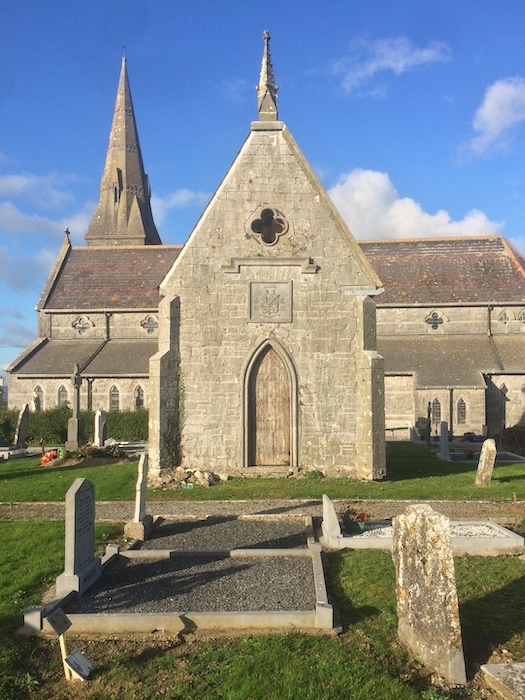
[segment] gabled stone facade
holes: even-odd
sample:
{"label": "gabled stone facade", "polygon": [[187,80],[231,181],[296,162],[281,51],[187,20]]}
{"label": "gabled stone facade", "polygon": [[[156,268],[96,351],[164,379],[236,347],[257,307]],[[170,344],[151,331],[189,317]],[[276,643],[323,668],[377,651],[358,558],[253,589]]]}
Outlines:
{"label": "gabled stone facade", "polygon": [[278,121],[254,122],[245,144],[161,287],[159,354],[151,360],[150,463],[154,472],[169,464],[177,452],[184,467],[206,466],[215,470],[284,473],[289,469],[323,469],[326,473],[379,479],[384,472],[383,363],[375,348],[375,305],[372,299],[381,284],[283,123]]}

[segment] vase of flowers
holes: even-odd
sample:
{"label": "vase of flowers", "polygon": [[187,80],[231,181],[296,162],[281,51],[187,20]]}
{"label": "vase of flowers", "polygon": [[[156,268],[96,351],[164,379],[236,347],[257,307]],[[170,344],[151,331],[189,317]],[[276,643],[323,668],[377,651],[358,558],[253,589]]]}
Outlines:
{"label": "vase of flowers", "polygon": [[349,506],[341,509],[338,514],[338,517],[341,524],[341,529],[344,534],[359,534],[363,532],[365,528],[365,523],[370,519],[370,515],[367,511]]}

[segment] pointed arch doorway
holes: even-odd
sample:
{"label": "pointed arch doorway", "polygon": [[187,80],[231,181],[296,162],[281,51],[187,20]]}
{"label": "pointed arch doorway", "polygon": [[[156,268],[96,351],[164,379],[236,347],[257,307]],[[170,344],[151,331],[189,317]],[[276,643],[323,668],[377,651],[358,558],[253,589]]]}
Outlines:
{"label": "pointed arch doorway", "polygon": [[266,342],[256,351],[248,365],[245,376],[245,467],[296,466],[296,390],[295,371],[289,355],[275,343]]}

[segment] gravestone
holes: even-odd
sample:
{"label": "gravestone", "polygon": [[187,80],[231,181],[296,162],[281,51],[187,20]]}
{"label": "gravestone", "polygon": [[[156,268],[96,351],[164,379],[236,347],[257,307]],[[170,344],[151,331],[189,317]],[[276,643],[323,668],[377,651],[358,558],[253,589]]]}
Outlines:
{"label": "gravestone", "polygon": [[134,519],[126,524],[124,531],[125,536],[143,541],[148,537],[151,531],[153,523],[152,515],[146,515],[146,495],[148,467],[148,455],[142,454],[139,460],[138,469],[138,477],[136,485],[136,494]]}
{"label": "gravestone", "polygon": [[77,478],[66,494],[65,572],[56,579],[57,594],[61,594],[70,591],[77,591],[81,594],[91,586],[101,575],[101,562],[94,556],[95,544],[95,494],[93,484],[84,478]]}
{"label": "gravestone", "polygon": [[447,421],[442,421],[440,425],[440,450],[438,455],[439,459],[444,460],[450,460],[449,443],[449,429]]}
{"label": "gravestone", "polygon": [[14,442],[15,449],[25,449],[26,447],[25,441],[26,437],[29,418],[29,408],[28,404],[24,404],[21,409],[19,415],[18,419],[13,444]]}
{"label": "gravestone", "polygon": [[105,411],[97,410],[95,414],[94,441],[94,445],[98,447],[103,447],[105,443],[107,436],[106,415]]}
{"label": "gravestone", "polygon": [[427,665],[455,684],[466,684],[466,676],[450,531],[449,519],[434,511],[427,505],[408,506],[405,513],[393,519],[393,541],[392,554],[396,572],[396,590],[399,640],[405,645]]}
{"label": "gravestone", "polygon": [[323,508],[322,531],[324,538],[328,540],[334,538],[342,537],[341,526],[332,502],[327,495],[323,494]]}
{"label": "gravestone", "polygon": [[417,427],[409,425],[410,440],[411,442],[419,444],[423,442],[419,431]]}
{"label": "gravestone", "polygon": [[481,487],[485,486],[490,482],[497,454],[496,444],[494,439],[488,439],[483,442],[477,469],[475,485]]}

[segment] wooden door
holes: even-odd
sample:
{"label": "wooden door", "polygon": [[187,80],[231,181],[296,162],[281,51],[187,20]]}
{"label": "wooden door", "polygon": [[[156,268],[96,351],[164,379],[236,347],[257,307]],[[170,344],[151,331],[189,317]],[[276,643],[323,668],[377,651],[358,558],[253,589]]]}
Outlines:
{"label": "wooden door", "polygon": [[268,347],[261,354],[253,366],[249,384],[249,466],[290,465],[290,380],[282,359],[272,347]]}

